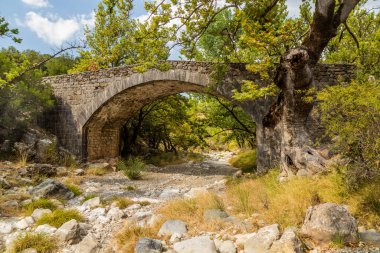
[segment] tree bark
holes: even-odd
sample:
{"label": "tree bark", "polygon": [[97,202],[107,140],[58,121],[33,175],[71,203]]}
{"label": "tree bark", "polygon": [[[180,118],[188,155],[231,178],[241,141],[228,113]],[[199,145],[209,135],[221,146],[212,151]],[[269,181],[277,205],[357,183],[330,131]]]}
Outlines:
{"label": "tree bark", "polygon": [[313,174],[326,170],[325,159],[311,145],[311,139],[307,130],[306,122],[313,107],[313,103],[308,103],[304,101],[305,94],[310,88],[314,87],[313,70],[315,64],[319,61],[324,49],[332,38],[336,36],[339,25],[345,23],[350,13],[360,0],[342,0],[337,7],[335,0],[317,0],[315,6],[315,12],[309,35],[299,48],[292,49],[283,55],[276,73],[275,83],[282,90],[277,101],[263,121],[262,124],[258,124],[257,139],[258,137],[258,156],[266,154],[267,156],[264,162],[268,163],[267,168],[273,167],[272,161],[272,157],[277,158],[277,162],[282,172],[282,177],[297,175],[302,169],[304,173]]}

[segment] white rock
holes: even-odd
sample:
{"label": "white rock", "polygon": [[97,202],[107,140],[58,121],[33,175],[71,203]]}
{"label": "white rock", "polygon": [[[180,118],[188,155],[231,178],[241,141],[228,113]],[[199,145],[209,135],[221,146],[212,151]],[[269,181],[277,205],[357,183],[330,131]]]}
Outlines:
{"label": "white rock", "polygon": [[7,234],[11,233],[13,228],[12,223],[2,222],[0,222],[0,234]]}
{"label": "white rock", "polygon": [[37,208],[39,209],[35,209],[32,214],[31,216],[36,220],[38,220],[42,215],[51,213],[53,212],[49,209],[43,209]]}
{"label": "white rock", "polygon": [[196,237],[176,243],[173,246],[174,250],[178,253],[201,253],[199,252],[206,253],[217,253],[217,251],[214,242],[210,240],[208,236],[199,236],[201,237]]}
{"label": "white rock", "polygon": [[177,197],[180,193],[180,189],[175,189],[167,188],[169,189],[164,189],[160,195],[159,194],[159,198],[162,198],[167,199]]}
{"label": "white rock", "polygon": [[82,204],[83,207],[87,207],[92,208],[96,207],[100,205],[100,199],[99,197],[95,197],[95,198],[90,199],[86,201]]}
{"label": "white rock", "polygon": [[229,240],[225,241],[223,241],[220,246],[219,249],[219,253],[236,253],[236,249],[237,250],[233,242]]}
{"label": "white rock", "polygon": [[124,210],[131,211],[129,210],[133,210],[140,209],[141,207],[141,205],[139,204],[133,204],[129,206]]}
{"label": "white rock", "polygon": [[99,216],[96,220],[96,223],[100,224],[104,224],[102,225],[109,223],[111,219],[108,217],[103,216]]}
{"label": "white rock", "polygon": [[152,216],[152,211],[139,211],[135,213],[132,218],[138,221],[145,219]]}
{"label": "white rock", "polygon": [[39,233],[52,234],[56,232],[57,228],[51,226],[47,224],[45,224],[38,226],[35,230],[36,233]]}
{"label": "white rock", "polygon": [[182,236],[181,234],[177,233],[173,233],[170,238],[170,240],[169,240],[172,244],[180,241]]}
{"label": "white rock", "polygon": [[159,236],[170,236],[175,233],[179,234],[183,235],[181,234],[187,233],[187,228],[186,223],[180,220],[168,220],[162,225],[158,233]]}
{"label": "white rock", "polygon": [[88,218],[90,221],[94,221],[98,219],[99,217],[104,216],[106,215],[106,211],[105,208],[96,208],[92,210],[91,210],[89,214],[88,213]]}
{"label": "white rock", "polygon": [[29,248],[24,250],[20,253],[38,253],[36,249],[32,248]]}
{"label": "white rock", "polygon": [[245,253],[260,253],[269,252],[269,250],[273,242],[279,238],[280,234],[278,227],[278,224],[272,224],[274,225],[267,226],[262,228],[258,230],[257,234],[252,237],[248,239],[244,245],[244,249]]}
{"label": "white rock", "polygon": [[14,226],[18,229],[22,230],[27,228],[34,223],[34,222],[33,218],[29,216],[30,217],[27,217],[15,223]]}
{"label": "white rock", "polygon": [[286,228],[284,232],[280,239],[274,242],[273,243],[270,249],[271,252],[276,253],[303,253],[302,244],[301,242],[295,233],[293,229],[289,228]]}
{"label": "white rock", "polygon": [[98,240],[91,235],[88,235],[76,246],[75,253],[95,253],[98,246]]}
{"label": "white rock", "polygon": [[73,244],[79,240],[80,239],[79,236],[80,231],[78,222],[74,219],[71,220],[65,223],[59,228],[57,230],[55,233],[56,236],[62,241],[67,242],[71,244]]}
{"label": "white rock", "polygon": [[185,195],[184,193],[184,197],[189,199],[190,198],[194,198],[198,196],[199,195],[207,194],[208,192],[207,188],[205,187],[198,187],[194,188],[191,188],[190,191],[188,191]]}
{"label": "white rock", "polygon": [[315,244],[314,246],[327,246],[334,237],[338,234],[344,238],[345,242],[356,242],[357,238],[357,226],[355,218],[351,216],[346,207],[344,206],[332,203],[326,203],[318,205],[309,207],[307,211],[303,226],[302,227],[300,233],[307,238],[311,238],[310,243]]}
{"label": "white rock", "polygon": [[124,212],[117,207],[113,207],[108,211],[107,215],[107,219],[108,218],[112,220],[117,220],[121,219],[124,215]]}
{"label": "white rock", "polygon": [[236,234],[234,237],[236,241],[235,240],[236,245],[241,247],[244,246],[244,245],[248,239],[256,235],[256,233],[251,233],[247,234]]}

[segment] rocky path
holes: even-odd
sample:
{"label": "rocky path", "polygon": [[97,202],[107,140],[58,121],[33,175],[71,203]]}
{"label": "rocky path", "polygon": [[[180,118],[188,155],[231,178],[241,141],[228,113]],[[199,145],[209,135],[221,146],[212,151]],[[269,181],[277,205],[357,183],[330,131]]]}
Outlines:
{"label": "rocky path", "polygon": [[[15,171],[9,164],[0,164],[0,198],[4,200],[0,205],[0,211],[6,208],[11,211],[0,217],[0,252],[5,251],[19,235],[28,232],[40,232],[52,235],[62,242],[58,252],[67,253],[122,253],[113,237],[127,224],[136,224],[143,227],[154,224],[159,218],[155,210],[174,198],[190,198],[205,192],[223,193],[225,189],[226,177],[233,174],[238,170],[229,165],[228,161],[233,154],[229,152],[209,153],[202,162],[190,162],[162,167],[148,166],[142,180],[132,181],[120,172],[110,171],[102,176],[90,176],[83,170],[67,171],[63,168],[54,168],[50,166],[33,166]],[[182,221],[170,220],[164,223],[159,233],[170,238],[169,244],[148,238],[139,240],[136,253],[158,253],[162,252],[173,253],[277,253],[300,253],[305,252],[294,228],[280,230],[277,224],[268,225],[251,234],[228,234],[204,232],[194,237],[188,236],[186,225]],[[314,234],[313,229],[317,228],[317,233],[324,232],[323,237],[329,237],[336,228],[341,226],[341,230],[355,236],[356,232],[355,220],[344,207],[334,204],[325,204],[315,208],[315,220],[311,215],[309,227],[305,233]],[[45,213],[52,213],[49,209],[36,209],[29,217],[12,215],[12,211],[22,206],[40,197],[47,197],[65,210],[76,209],[84,216],[84,221],[71,220],[56,228],[46,224],[38,226],[34,223]],[[235,217],[230,216],[222,210],[210,209],[207,214],[235,224],[246,224]],[[361,249],[345,249],[325,251],[309,251],[314,253],[329,252],[350,253],[355,252],[362,253],[369,252],[380,253],[379,248]],[[32,172],[46,175],[57,174],[57,169],[59,174],[36,185],[30,178]],[[78,184],[83,194],[76,196],[60,182],[72,182]],[[122,207],[115,203],[115,198],[129,198],[135,203]],[[380,244],[380,235],[374,231],[365,231],[367,236],[375,238]],[[335,218],[331,220],[330,215],[339,217],[345,221],[337,226]],[[99,165],[110,168],[110,165]],[[329,210],[326,215],[323,210]],[[32,253],[37,251],[26,251]]]}

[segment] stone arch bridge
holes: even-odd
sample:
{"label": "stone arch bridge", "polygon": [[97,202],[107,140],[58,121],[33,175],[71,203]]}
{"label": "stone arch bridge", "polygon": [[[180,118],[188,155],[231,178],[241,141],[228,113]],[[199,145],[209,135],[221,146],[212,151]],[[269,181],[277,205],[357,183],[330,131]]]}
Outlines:
{"label": "stone arch bridge", "polygon": [[[276,98],[271,97],[253,101],[237,102],[232,100],[232,89],[239,89],[243,80],[255,80],[260,83],[256,75],[246,71],[245,64],[230,64],[226,73],[217,86],[214,82],[215,63],[182,61],[168,61],[169,68],[166,72],[155,69],[151,69],[143,73],[139,73],[131,66],[113,68],[75,74],[45,77],[43,82],[51,84],[57,100],[57,105],[55,109],[45,115],[44,126],[58,137],[60,144],[73,153],[80,156],[84,159],[93,160],[116,157],[120,155],[120,130],[129,118],[143,106],[159,98],[183,92],[191,92],[210,93],[224,98],[238,104],[257,122],[257,129],[260,130],[260,123],[274,102]],[[355,67],[351,65],[317,65],[314,70],[315,81],[316,85],[333,85],[339,80],[349,80],[355,71]],[[272,156],[264,144],[262,149],[258,151],[258,156],[265,160],[260,162],[268,165]],[[261,144],[269,141],[263,135],[258,133],[257,138]]]}

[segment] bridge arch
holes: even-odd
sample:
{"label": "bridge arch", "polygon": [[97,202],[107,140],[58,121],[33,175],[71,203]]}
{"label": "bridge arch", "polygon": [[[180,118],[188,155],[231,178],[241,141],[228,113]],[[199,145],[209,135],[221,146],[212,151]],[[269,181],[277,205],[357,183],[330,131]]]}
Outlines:
{"label": "bridge arch", "polygon": [[78,124],[82,125],[82,154],[90,160],[100,159],[106,157],[117,157],[120,153],[120,131],[122,127],[127,121],[131,117],[143,106],[163,97],[184,92],[193,92],[202,93],[209,92],[210,79],[208,75],[190,70],[171,70],[164,72],[153,69],[143,73],[137,73],[108,85],[103,92],[98,94],[94,99],[92,103],[87,105],[81,110]]}

